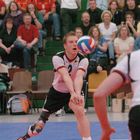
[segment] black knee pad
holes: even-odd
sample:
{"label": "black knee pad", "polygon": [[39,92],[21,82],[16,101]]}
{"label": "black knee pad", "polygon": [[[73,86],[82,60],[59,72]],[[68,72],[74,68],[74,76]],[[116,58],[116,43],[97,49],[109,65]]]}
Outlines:
{"label": "black knee pad", "polygon": [[39,120],[42,120],[45,124],[46,120],[47,122],[50,115],[50,113],[46,111],[42,111],[41,115],[40,116]]}

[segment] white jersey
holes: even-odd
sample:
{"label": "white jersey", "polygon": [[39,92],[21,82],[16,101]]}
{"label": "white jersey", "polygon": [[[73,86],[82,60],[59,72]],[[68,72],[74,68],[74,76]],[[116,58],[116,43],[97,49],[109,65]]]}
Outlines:
{"label": "white jersey", "polygon": [[61,52],[59,53],[58,53],[54,56],[53,57],[52,62],[53,60],[54,70],[55,72],[53,84],[52,84],[55,89],[60,92],[65,93],[69,93],[69,92],[63,80],[61,75],[59,74],[58,69],[60,69],[64,67],[68,70],[69,73],[72,80],[74,80],[76,75],[77,70],[80,69],[84,71],[85,71],[86,74],[87,68],[89,63],[87,58],[85,58],[82,54],[78,53],[78,55],[73,60],[69,60],[65,53],[66,52]]}
{"label": "white jersey", "polygon": [[131,53],[130,62],[130,71],[128,74],[128,56],[125,56],[123,60],[122,58],[122,61],[121,61],[111,70],[114,71],[116,70],[122,73],[127,80],[128,75],[133,81],[131,83],[132,93],[133,91],[134,95],[132,101],[132,105],[131,105],[132,107],[136,105],[140,105],[140,50],[136,51],[135,51]]}

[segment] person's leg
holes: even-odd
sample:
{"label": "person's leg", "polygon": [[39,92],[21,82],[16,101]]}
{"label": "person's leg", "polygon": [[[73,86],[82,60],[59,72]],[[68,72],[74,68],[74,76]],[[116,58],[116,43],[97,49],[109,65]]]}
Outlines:
{"label": "person's leg", "polygon": [[87,117],[84,111],[84,102],[82,106],[78,105],[73,104],[75,103],[69,102],[69,107],[72,109],[77,120],[77,124],[78,130],[82,138],[82,140],[92,140],[90,130],[90,125]]}
{"label": "person's leg", "polygon": [[29,49],[26,47],[24,47],[23,51],[23,55],[24,67],[25,69],[29,69],[31,66],[31,49]]}
{"label": "person's leg", "polygon": [[60,37],[61,36],[60,31],[60,19],[58,14],[57,13],[53,13],[55,14],[50,15],[52,19],[53,23],[54,38],[55,37]]}
{"label": "person's leg", "polygon": [[134,140],[140,140],[140,105],[138,105],[134,107],[133,106],[129,113],[129,120],[128,124],[131,135],[131,139]]}
{"label": "person's leg", "polygon": [[70,31],[70,26],[72,21],[69,13],[69,9],[61,9],[61,15],[62,27],[63,35],[64,35]]}

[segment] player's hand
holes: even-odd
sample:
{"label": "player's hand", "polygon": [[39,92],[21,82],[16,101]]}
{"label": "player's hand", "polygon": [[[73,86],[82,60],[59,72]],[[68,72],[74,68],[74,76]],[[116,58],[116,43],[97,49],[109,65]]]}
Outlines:
{"label": "player's hand", "polygon": [[111,134],[115,133],[115,129],[110,127],[111,128],[106,128],[102,130],[102,133],[101,140],[111,140],[110,136],[111,138]]}
{"label": "player's hand", "polygon": [[78,94],[75,93],[71,95],[70,101],[75,104],[82,105],[83,105],[84,101],[84,97]]}

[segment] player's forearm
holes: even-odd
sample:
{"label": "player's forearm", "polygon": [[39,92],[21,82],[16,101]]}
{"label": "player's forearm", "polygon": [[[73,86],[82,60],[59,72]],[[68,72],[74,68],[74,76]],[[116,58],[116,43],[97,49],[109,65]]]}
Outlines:
{"label": "player's forearm", "polygon": [[74,81],[74,88],[76,93],[80,95],[81,94],[81,90],[83,85],[83,78],[79,77],[76,77]]}
{"label": "player's forearm", "polygon": [[71,95],[75,93],[74,89],[73,82],[69,75],[67,76],[68,75],[64,75],[63,78],[64,82],[66,85],[66,86],[68,89]]}

